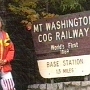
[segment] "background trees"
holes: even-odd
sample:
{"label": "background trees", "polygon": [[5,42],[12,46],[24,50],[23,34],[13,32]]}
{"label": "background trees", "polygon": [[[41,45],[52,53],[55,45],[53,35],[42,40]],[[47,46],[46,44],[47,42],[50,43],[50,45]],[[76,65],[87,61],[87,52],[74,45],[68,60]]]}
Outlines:
{"label": "background trees", "polygon": [[[39,19],[46,18],[58,17],[60,15],[69,14],[78,12],[83,11],[90,10],[90,0],[0,0],[0,15],[5,19],[6,23],[6,28],[8,33],[10,34],[11,38],[15,45],[16,50],[15,61],[13,64],[14,71],[14,75],[16,83],[16,85],[19,89],[16,90],[27,90],[23,88],[26,86],[27,88],[27,85],[25,84],[40,83],[50,82],[50,79],[45,79],[41,78],[40,74],[39,74],[36,60],[35,56],[34,49],[31,32],[27,31],[25,27],[25,26],[30,25],[35,21]],[[81,77],[77,77],[77,79],[73,77],[74,78],[61,78],[55,79],[56,82],[72,80],[82,80],[82,78]]]}
{"label": "background trees", "polygon": [[31,22],[31,23],[36,20],[38,19],[45,18],[49,18],[64,14],[66,14],[78,12],[86,10],[89,10],[89,6],[90,2],[89,0],[12,0],[10,4],[9,2],[9,7],[8,9],[15,14],[20,16],[23,17],[22,23],[28,24],[26,23],[30,22]]}

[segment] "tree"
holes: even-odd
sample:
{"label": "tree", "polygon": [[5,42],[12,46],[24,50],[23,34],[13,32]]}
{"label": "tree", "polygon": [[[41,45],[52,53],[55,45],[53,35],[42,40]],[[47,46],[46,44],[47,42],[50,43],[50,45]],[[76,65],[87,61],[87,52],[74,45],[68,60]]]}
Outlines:
{"label": "tree", "polygon": [[33,22],[39,19],[44,18],[48,18],[57,17],[59,15],[70,13],[78,12],[83,11],[85,10],[85,6],[84,5],[88,6],[85,4],[87,4],[86,2],[88,1],[89,3],[89,0],[16,0],[12,0],[10,4],[9,2],[9,10],[15,14],[19,16],[23,17],[22,23],[26,24],[29,23],[29,25]]}
{"label": "tree", "polygon": [[22,17],[23,18],[21,22],[25,24],[23,25],[27,25],[26,26],[31,24],[33,22],[41,18],[45,18],[50,17],[59,16],[54,14],[48,13],[46,11],[46,5],[45,7],[46,3],[45,1],[35,0],[12,0],[11,4],[10,2],[9,5],[9,10],[15,14]]}

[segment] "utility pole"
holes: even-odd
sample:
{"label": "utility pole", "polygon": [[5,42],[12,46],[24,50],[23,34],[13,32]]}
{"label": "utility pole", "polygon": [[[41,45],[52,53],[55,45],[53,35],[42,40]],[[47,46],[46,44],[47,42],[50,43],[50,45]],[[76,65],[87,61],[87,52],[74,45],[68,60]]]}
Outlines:
{"label": "utility pole", "polygon": [[6,23],[6,4],[5,6],[6,0],[0,0],[0,17],[3,19],[4,23],[5,25]]}
{"label": "utility pole", "polygon": [[48,0],[46,0],[46,11],[48,14]]}
{"label": "utility pole", "polygon": [[1,8],[0,6],[1,12],[3,14],[7,13],[6,12],[5,1],[6,0],[1,0],[1,6],[0,4]]}

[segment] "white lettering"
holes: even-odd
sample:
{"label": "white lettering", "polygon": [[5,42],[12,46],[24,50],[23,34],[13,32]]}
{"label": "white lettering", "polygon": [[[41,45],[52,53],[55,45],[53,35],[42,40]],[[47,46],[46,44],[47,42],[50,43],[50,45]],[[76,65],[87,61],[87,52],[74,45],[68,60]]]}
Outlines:
{"label": "white lettering", "polygon": [[43,42],[52,41],[52,34],[50,33],[46,34],[41,34],[43,35],[39,34],[38,36],[38,40],[39,42]]}
{"label": "white lettering", "polygon": [[38,25],[34,25],[34,32],[41,32],[42,30],[42,24],[36,24]]}

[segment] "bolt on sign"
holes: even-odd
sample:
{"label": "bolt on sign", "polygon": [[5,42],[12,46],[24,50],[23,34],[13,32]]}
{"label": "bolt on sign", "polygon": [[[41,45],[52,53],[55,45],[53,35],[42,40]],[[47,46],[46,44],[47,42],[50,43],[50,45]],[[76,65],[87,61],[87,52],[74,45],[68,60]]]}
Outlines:
{"label": "bolt on sign", "polygon": [[40,73],[43,78],[54,78],[61,77],[78,76],[82,76],[90,74],[90,38],[90,11],[84,11],[86,12],[82,12],[71,14],[63,15],[56,18],[46,19],[42,19],[37,21],[33,23],[32,35],[37,59],[39,70]]}

